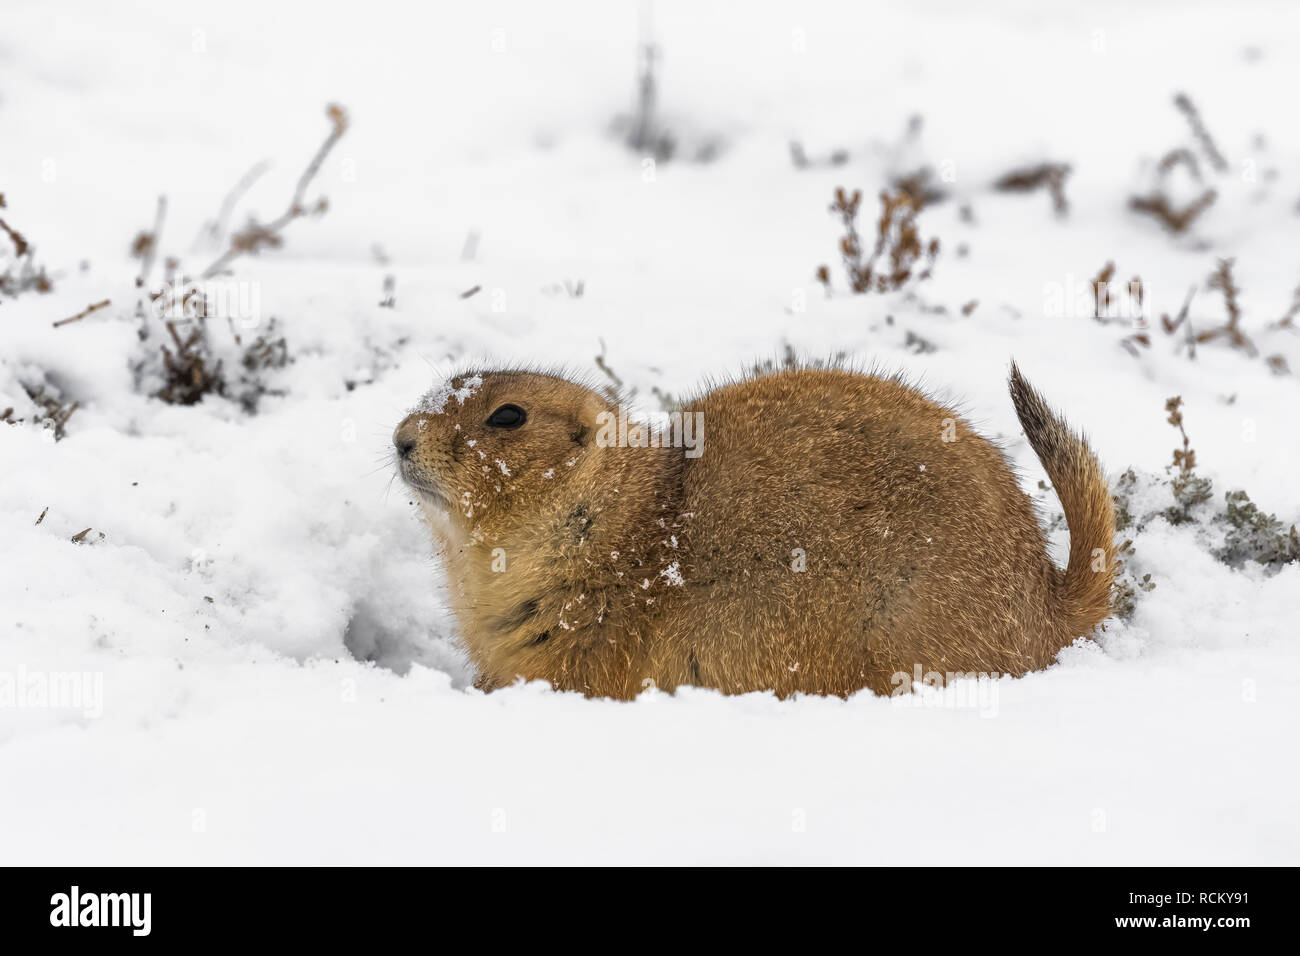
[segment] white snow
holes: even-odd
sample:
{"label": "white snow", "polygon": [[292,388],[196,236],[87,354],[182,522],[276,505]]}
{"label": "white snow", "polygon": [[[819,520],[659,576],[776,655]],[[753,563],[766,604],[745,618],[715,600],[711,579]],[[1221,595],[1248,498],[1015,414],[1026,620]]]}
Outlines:
{"label": "white snow", "polygon": [[665,568],[659,572],[660,576],[665,578],[670,585],[675,586],[684,586],[685,581],[680,569],[680,562],[672,562]]}
{"label": "white snow", "polygon": [[[1110,471],[1163,475],[1178,434],[1165,421],[1164,400],[1180,394],[1199,472],[1290,522],[1300,519],[1299,382],[1264,365],[1276,353],[1300,371],[1300,334],[1274,328],[1300,282],[1300,133],[1283,93],[1300,87],[1300,10],[1263,3],[1191,5],[879,4],[656,4],[663,113],[685,150],[716,137],[723,147],[713,162],[642,162],[608,132],[634,99],[635,4],[368,5],[365,10],[153,1],[131,9],[67,0],[56,17],[38,2],[8,3],[0,46],[0,218],[23,232],[54,279],[53,292],[0,299],[0,408],[25,421],[0,428],[0,854],[7,863],[759,862],[1200,864],[1300,862],[1294,739],[1300,724],[1300,568],[1231,570],[1214,558],[1199,528],[1156,520],[1135,535],[1130,570],[1153,576],[1133,615],[1024,680],[969,681],[900,698],[794,699],[649,689],[634,703],[595,702],[532,684],[481,695],[455,637],[437,560],[412,495],[392,479],[390,435],[409,407],[437,413],[482,382],[442,386],[454,372],[500,364],[570,367],[602,383],[600,353],[645,408],[790,348],[879,364],[958,402],[979,431],[1003,442],[1047,520],[1060,513],[1015,419],[1004,383],[1010,358],[1089,438]],[[164,340],[138,341],[130,243],[168,196],[161,251],[197,273],[221,252],[195,238],[237,179],[259,159],[272,161],[231,220],[278,215],[326,128],[325,103],[347,106],[352,124],[311,188],[330,208],[287,227],[283,246],[235,261],[233,276],[259,303],[246,343],[274,319],[294,362],[269,373],[257,415],[218,397],[187,408],[137,391],[130,364]],[[951,198],[920,213],[921,235],[942,240],[933,278],[906,294],[846,295],[830,201],[836,185],[863,190],[865,236],[888,178],[926,163],[943,175]],[[1234,257],[1245,329],[1261,356],[1206,343],[1193,362],[1157,324],[1137,358],[1119,346],[1131,326],[1096,322],[1076,291],[1112,259],[1120,280],[1141,275],[1151,318],[1176,313],[1191,286],[1198,329],[1222,320],[1222,297],[1204,282],[1220,257]],[[1229,162],[1216,203],[1179,239],[1125,208],[1167,149],[1195,144],[1171,97],[1189,94]],[[1011,168],[1042,160],[1070,162],[1068,217],[1053,218],[1047,194],[996,194],[988,183]],[[23,386],[40,386],[79,406],[56,443]],[[789,139],[816,159],[847,148],[846,165],[795,170]],[[33,704],[62,675],[83,696]],[[239,358],[221,321],[211,334],[235,372]],[[50,325],[108,297],[112,305],[59,329]],[[827,298],[813,273],[825,262],[837,292]],[[918,140],[902,137],[911,114],[925,117]],[[1063,562],[1068,536],[1057,523],[1052,551]]]}
{"label": "white snow", "polygon": [[453,380],[449,380],[428,391],[412,410],[412,413],[419,413],[441,415],[444,411],[447,402],[454,398],[460,406],[484,384],[480,375],[474,375],[462,380],[461,386],[456,386]]}

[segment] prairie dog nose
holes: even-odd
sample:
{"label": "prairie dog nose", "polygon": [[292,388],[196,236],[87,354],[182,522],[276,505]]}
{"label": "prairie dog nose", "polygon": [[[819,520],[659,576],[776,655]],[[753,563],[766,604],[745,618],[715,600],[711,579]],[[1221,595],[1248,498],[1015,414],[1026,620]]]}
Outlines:
{"label": "prairie dog nose", "polygon": [[416,447],[419,431],[420,420],[418,416],[412,415],[403,420],[394,431],[393,442],[399,458],[407,459]]}

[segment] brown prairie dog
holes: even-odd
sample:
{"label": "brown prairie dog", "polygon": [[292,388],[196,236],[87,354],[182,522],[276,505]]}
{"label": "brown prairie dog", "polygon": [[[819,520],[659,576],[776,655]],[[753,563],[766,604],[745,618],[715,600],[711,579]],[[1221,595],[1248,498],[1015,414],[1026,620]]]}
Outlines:
{"label": "brown prairie dog", "polygon": [[721,386],[686,404],[682,419],[700,426],[683,441],[652,448],[635,429],[619,429],[618,409],[597,392],[554,375],[510,370],[462,374],[429,394],[394,432],[401,476],[420,498],[444,559],[459,631],[485,690],[532,678],[592,696],[630,698],[652,683],[663,690],[694,684],[733,693],[761,690],[846,695],[863,688],[888,694],[915,673],[1019,675],[1049,665],[1062,647],[1091,632],[1108,615],[1114,572],[1114,519],[1108,486],[1093,454],[1012,367],[1010,392],[1022,425],[1061,498],[1072,537],[1067,569],[1053,566],[1032,508],[1000,451],[956,415],[899,381],[840,369],[794,367]]}

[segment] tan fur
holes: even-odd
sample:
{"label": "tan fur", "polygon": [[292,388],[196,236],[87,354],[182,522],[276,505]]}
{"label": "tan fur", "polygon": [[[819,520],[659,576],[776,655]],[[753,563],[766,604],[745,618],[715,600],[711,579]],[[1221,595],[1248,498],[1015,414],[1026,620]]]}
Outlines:
{"label": "tan fur", "polygon": [[[735,693],[760,690],[846,695],[862,688],[889,694],[903,674],[991,673],[1017,675],[1049,665],[1061,648],[1091,631],[1108,615],[1114,564],[1114,519],[1108,489],[1094,455],[1012,367],[1011,390],[1020,421],[1060,495],[1072,535],[1068,568],[1053,566],[1031,505],[999,450],[956,415],[898,381],[837,369],[789,369],[721,386],[687,405],[704,416],[703,455],[691,460],[678,448],[606,447],[596,440],[598,413],[614,409],[600,394],[556,376],[520,371],[482,372],[482,386],[407,417],[394,436],[415,443],[400,471],[420,495],[441,546],[461,636],[486,690],[523,677],[596,696],[631,698],[651,683],[667,691],[689,683]],[[528,423],[515,430],[490,429],[484,422],[504,402],[527,409]]]}

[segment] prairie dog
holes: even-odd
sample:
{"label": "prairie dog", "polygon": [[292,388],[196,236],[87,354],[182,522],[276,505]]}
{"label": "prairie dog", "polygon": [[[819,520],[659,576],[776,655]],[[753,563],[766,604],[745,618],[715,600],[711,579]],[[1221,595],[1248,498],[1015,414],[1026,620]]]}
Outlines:
{"label": "prairie dog", "polygon": [[833,368],[794,368],[755,375],[708,391],[682,408],[704,427],[699,448],[651,447],[611,438],[608,425],[619,410],[598,392],[555,375],[513,369],[460,374],[429,394],[393,433],[400,475],[419,497],[445,563],[457,625],[484,690],[531,678],[592,696],[630,699],[651,683],[664,691],[691,684],[723,690],[847,695],[864,688],[886,695],[899,686],[900,675],[981,673],[1017,676],[1049,665],[1063,647],[1093,631],[1109,614],[1115,562],[1113,507],[1098,460],[1012,365],[1009,390],[1021,423],[1062,501],[1072,540],[1066,569],[1053,565],[1033,509],[1000,450],[954,413],[898,380]]}

